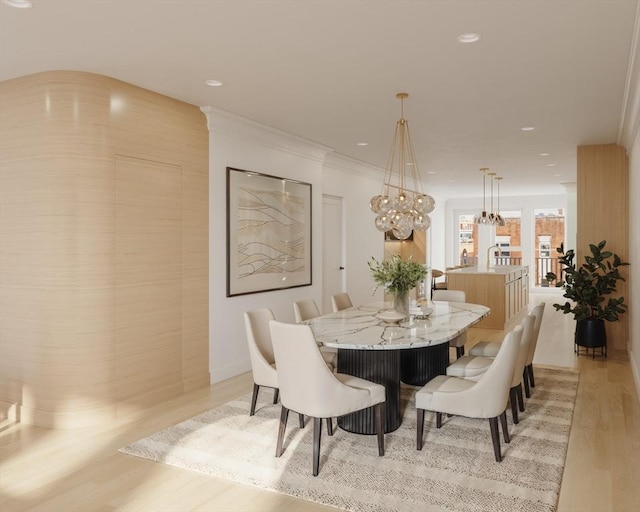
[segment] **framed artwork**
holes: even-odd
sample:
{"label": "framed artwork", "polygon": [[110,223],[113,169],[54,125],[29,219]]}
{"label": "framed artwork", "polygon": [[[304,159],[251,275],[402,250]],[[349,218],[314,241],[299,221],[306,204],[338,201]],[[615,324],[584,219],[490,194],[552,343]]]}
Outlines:
{"label": "framed artwork", "polygon": [[233,168],[227,166],[227,297],[311,285],[312,281],[311,256],[311,184],[289,179]]}

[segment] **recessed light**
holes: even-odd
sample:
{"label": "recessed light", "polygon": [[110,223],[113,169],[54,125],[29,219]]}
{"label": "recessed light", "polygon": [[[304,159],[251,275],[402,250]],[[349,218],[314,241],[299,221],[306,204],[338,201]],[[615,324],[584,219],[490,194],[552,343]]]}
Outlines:
{"label": "recessed light", "polygon": [[557,174],[553,175],[556,177],[561,177],[561,174]]}
{"label": "recessed light", "polygon": [[478,41],[482,38],[479,34],[475,33],[466,33],[462,34],[457,37],[457,41],[461,43],[473,43]]}
{"label": "recessed light", "polygon": [[206,85],[214,87],[218,87],[223,85],[223,82],[222,82],[218,80],[206,80],[205,83]]}
{"label": "recessed light", "polygon": [[33,2],[30,0],[2,0],[3,3],[11,7],[23,9],[29,9],[34,7]]}
{"label": "recessed light", "polygon": [[547,153],[539,153],[540,156],[548,156],[551,154]]}
{"label": "recessed light", "polygon": [[357,146],[360,146],[365,147],[363,146],[368,146],[368,143],[366,142],[359,142],[358,141]]}
{"label": "recessed light", "polygon": [[432,175],[437,174],[437,171],[429,171],[426,173]]}
{"label": "recessed light", "polygon": [[546,165],[549,167],[554,167],[557,165],[554,163],[550,163]]}
{"label": "recessed light", "polygon": [[531,126],[526,126],[521,128],[522,131],[531,131],[535,130],[535,127]]}

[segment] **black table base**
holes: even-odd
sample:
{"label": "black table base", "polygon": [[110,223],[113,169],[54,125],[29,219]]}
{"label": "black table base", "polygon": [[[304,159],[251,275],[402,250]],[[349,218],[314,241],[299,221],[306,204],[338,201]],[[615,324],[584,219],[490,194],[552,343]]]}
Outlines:
{"label": "black table base", "polygon": [[410,349],[400,350],[401,356],[401,381],[407,384],[421,387],[438,375],[442,375],[446,374],[446,369],[449,364],[449,342],[432,346]]}
{"label": "black table base", "polygon": [[[410,385],[421,386],[438,375],[446,374],[446,369],[449,363],[449,343],[412,349],[362,350],[338,349],[338,372],[352,375],[386,386],[386,406],[385,433],[391,432],[399,428],[402,418],[400,395],[400,381]],[[343,429],[354,433],[374,435],[375,429],[374,407],[369,408],[338,418],[338,425]]]}
{"label": "black table base", "polygon": [[[338,349],[338,372],[353,375],[385,386],[386,392],[385,423],[385,433],[391,432],[397,429],[401,423],[400,396],[400,350],[360,350]],[[343,429],[350,432],[362,434],[375,434],[375,427],[374,408],[370,407],[338,418],[338,425]]]}

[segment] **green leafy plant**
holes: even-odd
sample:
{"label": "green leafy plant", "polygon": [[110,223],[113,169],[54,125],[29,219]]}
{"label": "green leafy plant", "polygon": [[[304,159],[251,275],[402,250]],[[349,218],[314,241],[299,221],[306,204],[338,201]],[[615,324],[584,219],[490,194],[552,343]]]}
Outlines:
{"label": "green leafy plant", "polygon": [[407,293],[425,279],[427,272],[424,265],[416,262],[410,259],[402,259],[399,255],[395,255],[389,260],[380,262],[376,258],[372,257],[368,264],[373,278],[377,285],[376,289],[382,285],[387,292],[401,294]]}
{"label": "green leafy plant", "polygon": [[544,277],[551,282],[556,281],[556,287],[564,288],[564,297],[571,300],[561,304],[553,304],[554,308],[566,314],[573,314],[575,320],[594,319],[603,319],[609,321],[619,321],[619,315],[625,312],[628,308],[624,301],[624,297],[605,297],[616,291],[617,281],[626,281],[619,271],[619,267],[630,265],[624,261],[616,254],[604,250],[607,241],[603,240],[596,245],[589,244],[591,255],[584,255],[585,262],[579,268],[574,261],[575,255],[574,250],[568,250],[565,254],[563,244],[556,251],[561,254],[559,261],[562,266],[562,273],[565,279],[559,279],[555,273],[550,272]]}

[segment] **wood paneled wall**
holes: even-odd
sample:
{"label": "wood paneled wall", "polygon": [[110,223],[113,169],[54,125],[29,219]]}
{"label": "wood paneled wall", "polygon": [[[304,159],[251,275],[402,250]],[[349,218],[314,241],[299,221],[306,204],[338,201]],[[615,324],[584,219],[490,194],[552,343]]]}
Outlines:
{"label": "wood paneled wall", "polygon": [[121,413],[139,410],[209,383],[208,360],[208,134],[205,117],[197,107],[103,76],[65,71],[41,73],[0,83],[1,205],[0,235],[1,251],[0,361],[2,414],[19,416],[21,421],[49,427],[75,427],[115,418]]}
{"label": "wood paneled wall", "polygon": [[[628,200],[629,176],[628,158],[624,147],[613,144],[578,146],[577,153],[577,236],[576,262],[580,264],[584,263],[584,255],[589,253],[589,244],[607,240],[606,248],[618,254],[624,261],[629,261],[629,204]],[[608,349],[613,356],[626,357],[627,345],[629,338],[629,313],[625,313],[619,322],[606,322]],[[627,281],[619,282],[617,295],[623,295],[628,305],[630,299],[630,292]],[[629,276],[629,267],[621,267],[621,273],[627,280]]]}

